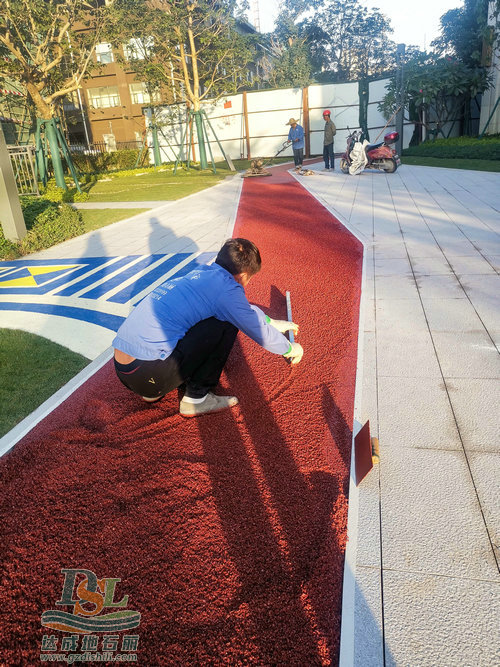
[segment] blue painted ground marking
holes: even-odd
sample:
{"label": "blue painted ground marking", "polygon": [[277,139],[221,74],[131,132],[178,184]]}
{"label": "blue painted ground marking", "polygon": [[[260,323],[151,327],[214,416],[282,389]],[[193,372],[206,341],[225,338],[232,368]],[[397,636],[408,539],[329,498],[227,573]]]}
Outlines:
{"label": "blue painted ground marking", "polygon": [[109,265],[105,266],[100,270],[68,287],[56,293],[59,296],[70,296],[80,291],[84,288],[93,284],[110,274],[114,272],[121,267],[125,266],[140,256],[129,256],[121,259]]}
{"label": "blue painted ground marking", "polygon": [[[58,316],[90,323],[103,327],[111,331],[116,331],[135,305],[134,298],[160,282],[167,273],[172,273],[170,278],[183,276],[201,264],[209,263],[215,258],[216,252],[203,252],[175,272],[176,267],[189,258],[193,253],[179,253],[172,255],[159,255],[116,257],[92,257],[64,259],[25,259],[8,262],[0,262],[0,311],[23,311]],[[106,299],[105,295],[127,281],[132,281],[118,292]],[[33,332],[37,332],[37,319],[33,320]],[[87,307],[89,298],[94,304],[91,309]],[[13,295],[19,295],[19,301]],[[88,291],[81,292],[88,286]]]}
{"label": "blue painted ground marking", "polygon": [[189,257],[189,253],[179,253],[169,258],[144,276],[140,278],[134,283],[126,287],[121,291],[109,298],[109,302],[124,304],[140,293],[163,275],[167,273],[182,261]]}
{"label": "blue painted ground marking", "polygon": [[[122,271],[115,276],[103,283],[80,295],[84,298],[91,299],[97,299],[135,275],[139,271],[143,270],[165,255],[152,255],[147,257]],[[147,274],[149,280],[151,278],[151,274]]]}
{"label": "blue painted ground marking", "polygon": [[125,319],[124,317],[71,306],[28,303],[13,303],[0,301],[0,310],[21,311],[35,312],[59,316],[89,322],[103,327],[116,332]]}
{"label": "blue painted ground marking", "polygon": [[84,275],[98,266],[110,261],[112,257],[107,258],[92,258],[59,260],[16,260],[16,263],[1,263],[2,267],[6,265],[13,268],[29,266],[32,267],[45,266],[78,265],[74,268],[61,272],[61,277],[51,282],[46,282],[42,285],[31,287],[2,287],[2,282],[10,281],[16,277],[17,269],[14,274],[0,274],[0,296],[7,294],[27,295],[31,294],[38,295],[45,294],[63,285],[76,278]]}

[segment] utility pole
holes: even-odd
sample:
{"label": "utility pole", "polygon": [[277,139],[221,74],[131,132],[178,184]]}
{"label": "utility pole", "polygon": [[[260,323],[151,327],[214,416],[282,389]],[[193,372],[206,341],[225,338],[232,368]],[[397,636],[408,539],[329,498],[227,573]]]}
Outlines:
{"label": "utility pole", "polygon": [[399,156],[401,156],[403,147],[403,139],[404,103],[405,99],[404,90],[404,66],[405,44],[398,44],[396,54],[397,71],[396,74],[396,119],[395,123],[399,138],[396,144],[396,150]]}
{"label": "utility pole", "polygon": [[25,236],[27,231],[20,203],[16,182],[13,171],[10,157],[4,135],[0,125],[0,221],[5,237],[10,240],[15,241],[20,240]]}

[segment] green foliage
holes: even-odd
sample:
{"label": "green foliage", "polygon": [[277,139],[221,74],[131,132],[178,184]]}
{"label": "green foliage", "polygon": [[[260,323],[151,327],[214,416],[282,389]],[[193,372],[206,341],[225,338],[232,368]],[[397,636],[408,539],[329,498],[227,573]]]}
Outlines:
{"label": "green foliage", "polygon": [[79,212],[66,203],[58,204],[47,198],[21,197],[21,206],[26,225],[28,231],[24,239],[18,242],[13,242],[6,240],[0,228],[0,259],[10,259],[49,247],[68,239],[81,234],[85,231],[83,222]]}
{"label": "green foliage", "polygon": [[488,28],[488,11],[490,0],[464,0],[463,6],[449,10],[441,16],[440,22],[441,36],[432,42],[432,46],[442,55],[451,54],[464,64],[470,67],[477,67],[483,65],[483,47],[491,47],[495,39],[494,31]]}
{"label": "green foliage", "polygon": [[5,238],[1,224],[0,225],[0,260],[8,260],[15,259],[20,256],[20,252],[17,243],[9,240]]}
{"label": "green foliage", "polygon": [[49,181],[45,187],[40,189],[43,199],[55,203],[63,203],[84,202],[88,200],[88,194],[84,192],[79,193],[76,187],[70,187],[65,190],[57,186],[54,181]]}
{"label": "green foliage", "polygon": [[53,205],[48,207],[36,217],[33,225],[26,235],[19,244],[21,253],[25,254],[47,248],[79,235],[85,231],[80,213],[67,204],[60,205]]}
{"label": "green foliage", "polygon": [[133,48],[129,48],[127,56],[127,67],[137,73],[139,80],[146,82],[152,103],[163,100],[168,103],[174,101],[188,102],[194,111],[199,110],[201,99],[214,98],[233,93],[248,84],[246,78],[247,66],[256,61],[256,44],[258,37],[241,22],[238,27],[235,17],[240,14],[238,0],[157,0],[153,3],[139,3],[135,0],[116,0],[114,10],[115,16],[114,33],[109,39],[117,46],[128,40],[133,40]]}
{"label": "green foliage", "polygon": [[[466,113],[470,100],[487,88],[491,77],[485,69],[470,67],[450,57],[436,59],[433,55],[420,54],[406,62],[404,66],[405,83],[402,102],[406,108],[410,107],[413,111],[413,117],[405,120],[416,121],[426,126],[429,132],[435,128],[429,123],[431,109],[436,125],[436,132],[443,134],[442,127],[445,123]],[[396,75],[394,75],[386,87],[388,92],[378,107],[387,120],[395,113],[397,106],[397,90]]]}
{"label": "green foliage", "polygon": [[309,26],[296,18],[300,15],[300,10],[289,3],[283,6],[277,18],[275,31],[271,37],[268,46],[268,50],[261,63],[264,70],[266,81],[273,87],[304,87],[311,83],[313,79],[314,66],[311,47],[314,38]]}
{"label": "green foliage", "polygon": [[134,169],[139,153],[142,153],[141,157],[140,164],[147,166],[149,165],[149,148],[142,151],[139,149],[130,149],[103,153],[99,153],[95,155],[90,155],[78,153],[73,153],[72,158],[75,165],[80,172],[84,172],[90,174],[103,173],[109,170],[117,170]]}
{"label": "green foliage", "polygon": [[415,156],[458,159],[500,160],[500,136],[496,136],[480,139],[465,136],[461,137],[446,139],[438,139],[435,141],[427,141],[417,146],[411,146],[403,151],[403,156]]}
{"label": "green foliage", "polygon": [[32,228],[38,216],[47,210],[47,208],[54,207],[54,203],[48,198],[28,196],[20,197],[21,206],[26,226],[28,230]]}
{"label": "green foliage", "polygon": [[106,27],[106,19],[111,10],[100,0],[11,0],[0,3],[0,78],[8,77],[26,88],[29,98],[36,108],[39,117],[47,119],[53,116],[62,98],[78,88],[92,65],[92,55],[96,44],[104,40],[104,31]]}
{"label": "green foliage", "polygon": [[388,38],[392,30],[389,19],[377,9],[368,9],[358,0],[329,0],[320,7],[313,18],[308,19],[309,25],[313,24],[323,31],[323,39],[313,44],[313,52],[322,64],[322,70],[316,78],[321,81],[352,81],[381,75],[394,67],[395,61],[396,44]]}

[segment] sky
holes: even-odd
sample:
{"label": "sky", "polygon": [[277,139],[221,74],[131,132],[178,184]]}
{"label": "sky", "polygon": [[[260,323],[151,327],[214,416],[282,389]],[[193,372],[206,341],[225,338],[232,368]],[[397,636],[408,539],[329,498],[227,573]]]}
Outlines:
{"label": "sky", "polygon": [[[439,22],[441,15],[450,9],[464,5],[462,0],[361,0],[365,6],[372,9],[377,8],[390,19],[394,31],[390,37],[397,43],[414,44],[422,50],[430,50],[430,42],[439,35]],[[278,11],[279,0],[258,0],[261,28],[261,32],[270,32],[273,28],[273,21]],[[249,13],[249,18],[253,24],[252,8]],[[256,0],[250,0],[250,8]]]}

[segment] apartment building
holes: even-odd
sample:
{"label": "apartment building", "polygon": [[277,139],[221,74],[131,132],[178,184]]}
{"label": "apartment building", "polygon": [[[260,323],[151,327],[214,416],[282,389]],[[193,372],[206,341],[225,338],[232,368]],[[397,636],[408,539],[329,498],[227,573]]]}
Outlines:
{"label": "apartment building", "polygon": [[[71,144],[104,142],[110,151],[123,147],[140,146],[146,129],[145,111],[147,107],[158,103],[169,104],[176,102],[172,92],[173,86],[165,89],[160,96],[158,92],[148,90],[146,83],[140,80],[131,67],[127,67],[127,62],[142,58],[147,48],[146,40],[135,38],[123,43],[117,51],[108,43],[97,44],[95,51],[95,60],[100,66],[91,77],[83,82],[81,89],[64,101],[64,114],[68,134]],[[247,76],[248,88],[252,88],[259,66],[256,62],[249,68]],[[237,29],[244,33],[256,33],[255,28],[244,21],[238,21]]]}
{"label": "apartment building", "polygon": [[119,148],[126,142],[132,146],[141,144],[146,129],[145,124],[144,108],[161,100],[158,92],[150,92],[145,82],[138,80],[137,75],[131,68],[127,67],[127,62],[133,59],[140,59],[144,53],[144,45],[140,39],[133,39],[119,47],[120,51],[114,50],[110,43],[100,43],[95,48],[95,60],[100,66],[91,77],[83,82],[81,89],[65,100],[64,111],[70,143],[104,142],[110,151]]}

